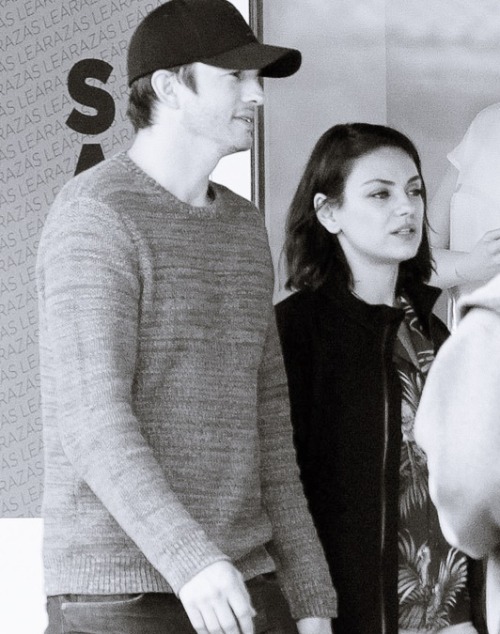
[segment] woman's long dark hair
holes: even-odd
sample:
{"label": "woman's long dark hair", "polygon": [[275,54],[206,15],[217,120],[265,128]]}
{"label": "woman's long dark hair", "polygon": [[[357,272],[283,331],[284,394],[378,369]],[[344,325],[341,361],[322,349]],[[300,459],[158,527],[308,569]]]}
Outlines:
{"label": "woman's long dark hair", "polygon": [[424,223],[421,243],[416,255],[412,259],[400,263],[397,290],[401,290],[409,284],[428,281],[432,271],[432,260],[427,233],[426,194],[422,176],[420,158],[414,145],[408,137],[393,128],[365,123],[337,124],[324,133],[315,145],[291,204],[287,220],[284,252],[288,273],[286,289],[317,289],[331,276],[347,287],[352,288],[352,273],[336,235],[329,233],[317,219],[314,204],[314,194],[321,193],[336,204],[342,205],[346,181],[357,159],[380,148],[391,147],[403,150],[413,161],[422,180],[422,195],[424,203]]}

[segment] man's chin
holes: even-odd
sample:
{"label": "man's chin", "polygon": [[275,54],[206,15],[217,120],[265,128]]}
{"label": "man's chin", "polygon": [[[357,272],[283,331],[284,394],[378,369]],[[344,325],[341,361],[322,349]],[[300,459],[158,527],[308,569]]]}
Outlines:
{"label": "man's chin", "polygon": [[246,151],[252,148],[252,140],[248,143],[231,146],[233,147],[228,150],[227,155]]}

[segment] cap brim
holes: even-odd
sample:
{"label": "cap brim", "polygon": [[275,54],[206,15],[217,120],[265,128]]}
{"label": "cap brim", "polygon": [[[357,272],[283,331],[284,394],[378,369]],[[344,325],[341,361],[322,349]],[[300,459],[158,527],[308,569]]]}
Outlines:
{"label": "cap brim", "polygon": [[202,59],[200,61],[214,66],[238,70],[251,70],[256,69],[260,71],[260,75],[267,77],[273,77],[278,78],[291,76],[300,69],[302,58],[300,51],[293,49],[263,44],[256,41],[209,58]]}

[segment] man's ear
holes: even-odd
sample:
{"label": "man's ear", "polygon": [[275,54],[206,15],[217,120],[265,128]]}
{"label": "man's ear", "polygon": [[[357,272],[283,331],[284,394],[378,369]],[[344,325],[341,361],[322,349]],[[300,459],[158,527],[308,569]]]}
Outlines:
{"label": "man's ear", "polygon": [[178,99],[176,89],[177,78],[175,74],[168,70],[164,69],[161,69],[154,72],[151,77],[151,85],[158,99],[158,101],[172,108],[178,108]]}
{"label": "man's ear", "polygon": [[317,218],[320,223],[330,234],[337,234],[341,232],[341,227],[338,220],[339,208],[338,206],[329,200],[327,196],[321,193],[317,193],[314,197],[313,202]]}

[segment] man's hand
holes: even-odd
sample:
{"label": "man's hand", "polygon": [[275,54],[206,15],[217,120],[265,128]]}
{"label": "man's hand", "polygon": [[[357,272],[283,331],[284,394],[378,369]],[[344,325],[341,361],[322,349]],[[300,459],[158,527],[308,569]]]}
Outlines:
{"label": "man's hand", "polygon": [[[485,233],[475,245],[470,252],[464,259],[463,263],[458,265],[456,269],[457,274],[465,280],[470,281],[476,281],[487,280],[500,272],[500,229],[494,229]],[[464,271],[460,272],[463,266]]]}
{"label": "man's hand", "polygon": [[220,561],[206,567],[186,583],[179,592],[179,597],[194,629],[199,634],[254,634],[253,619],[255,612],[251,604],[250,597],[241,574],[229,561]]}
{"label": "man's hand", "polygon": [[315,617],[308,617],[297,621],[297,629],[300,634],[333,634],[333,631],[331,623],[331,619]]}

